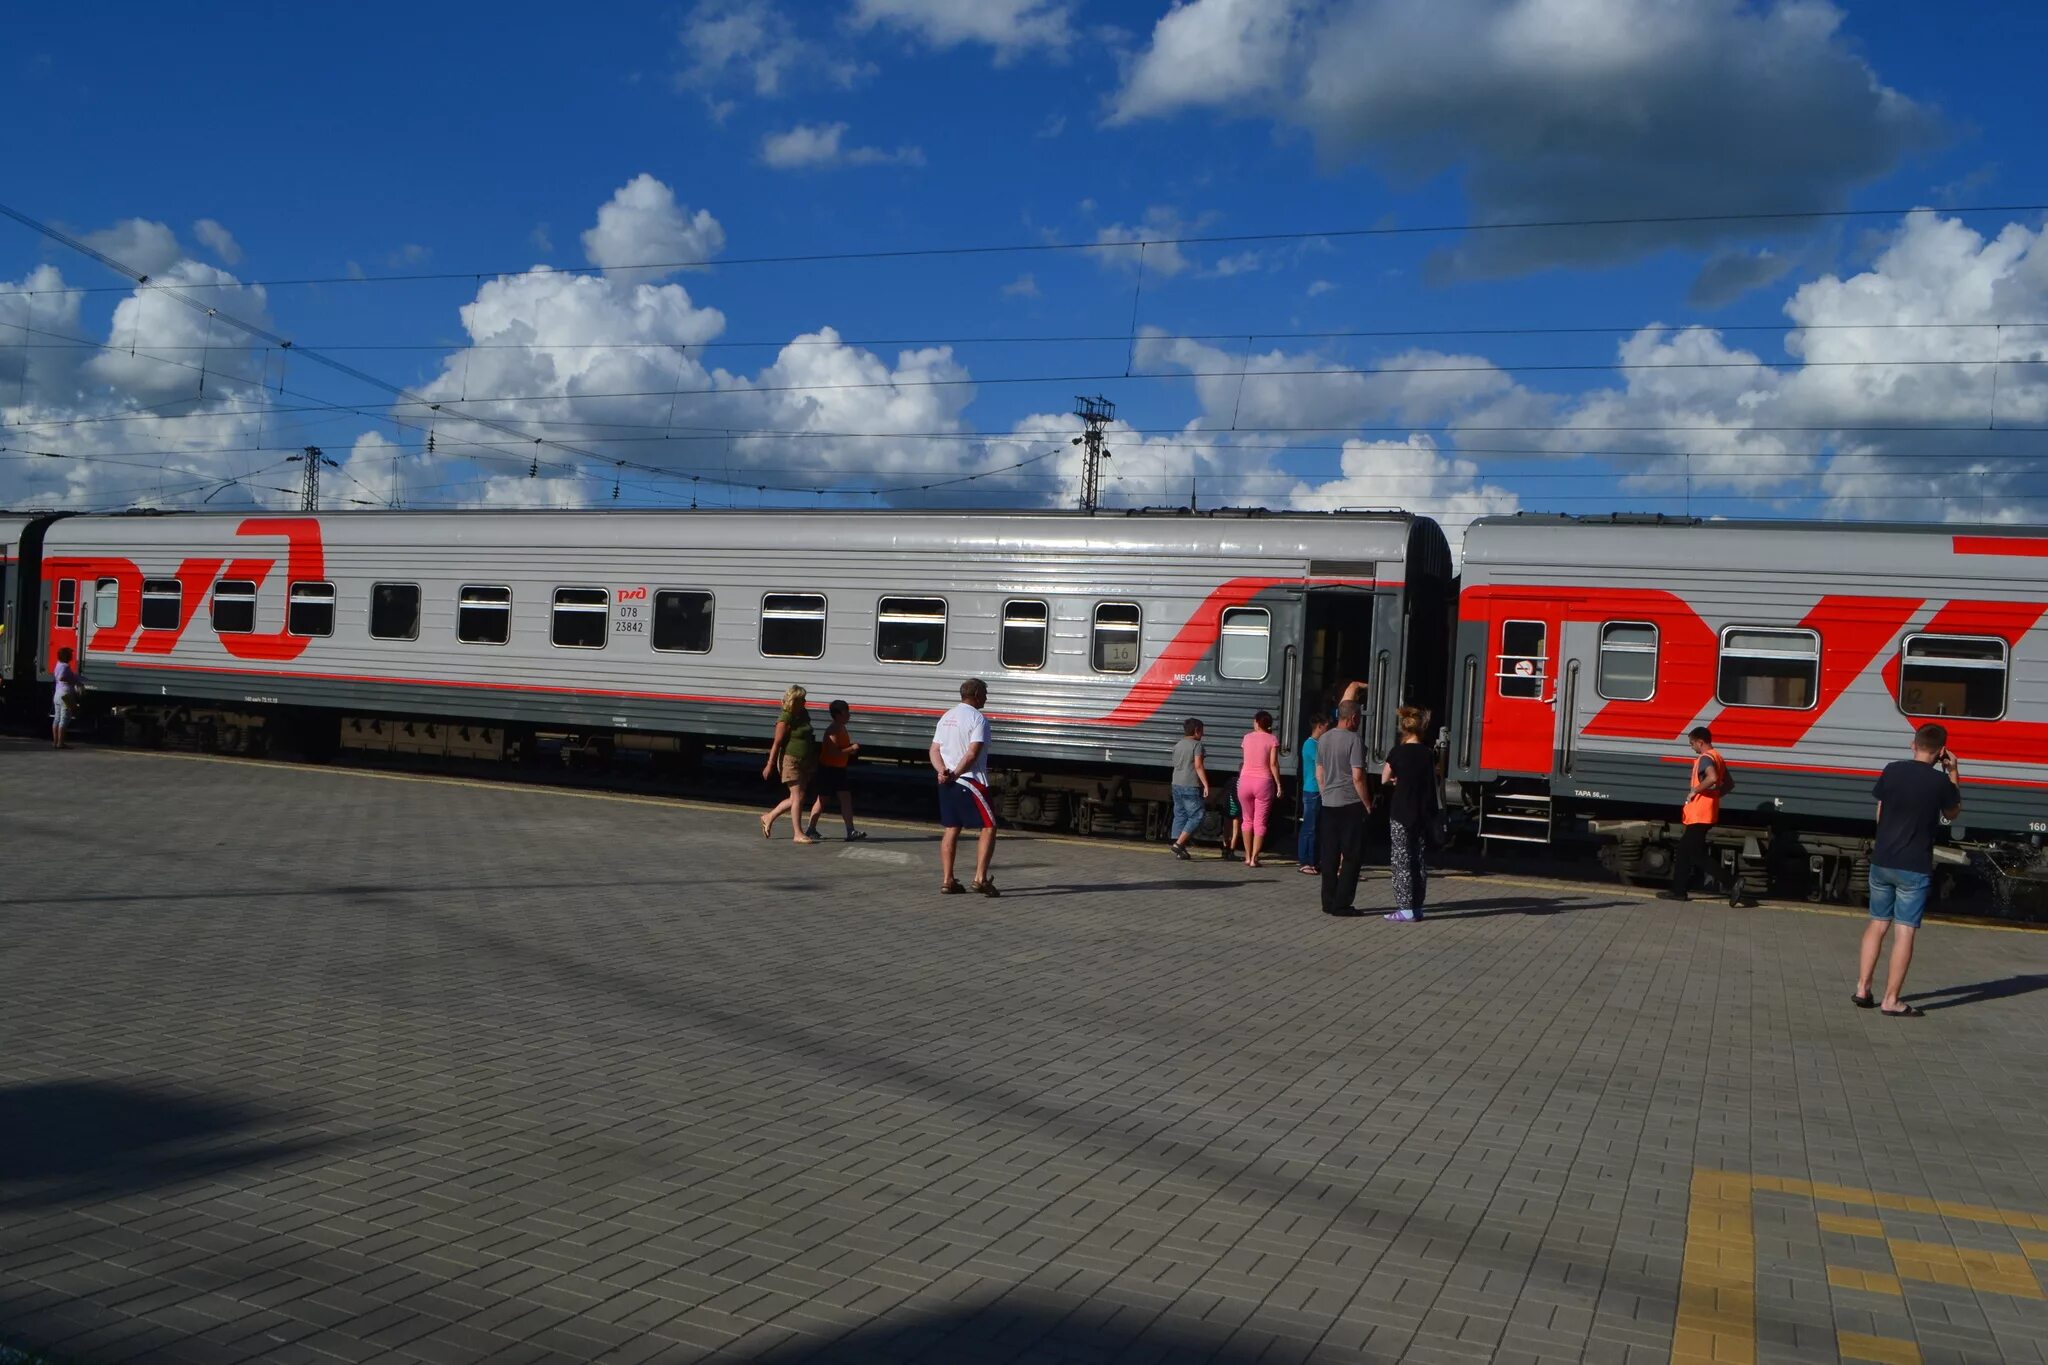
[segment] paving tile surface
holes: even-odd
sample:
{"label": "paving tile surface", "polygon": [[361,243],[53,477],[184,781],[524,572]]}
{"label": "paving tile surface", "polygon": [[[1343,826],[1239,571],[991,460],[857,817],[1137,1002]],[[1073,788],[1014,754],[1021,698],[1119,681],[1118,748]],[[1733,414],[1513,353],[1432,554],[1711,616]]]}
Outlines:
{"label": "paving tile surface", "polygon": [[[2048,936],[1929,923],[1913,975],[1929,1016],[1894,1022],[1847,1005],[1857,919],[1788,908],[1669,907],[1624,890],[1475,877],[1437,879],[1438,915],[1415,927],[1321,917],[1309,878],[1077,841],[1005,840],[998,901],[938,896],[931,831],[880,826],[866,845],[763,843],[746,814],[649,800],[290,766],[0,747],[0,1336],[82,1361],[1456,1362],[2043,1361],[2048,1310]],[[1369,875],[1360,902],[1385,908],[1384,874]]]}

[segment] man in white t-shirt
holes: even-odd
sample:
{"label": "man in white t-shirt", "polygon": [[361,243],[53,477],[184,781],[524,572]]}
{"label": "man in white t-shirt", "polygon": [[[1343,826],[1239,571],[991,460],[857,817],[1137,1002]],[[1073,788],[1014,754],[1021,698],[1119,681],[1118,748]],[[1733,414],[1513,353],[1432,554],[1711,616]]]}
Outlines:
{"label": "man in white t-shirt", "polygon": [[[969,889],[989,897],[1000,895],[990,875],[995,838],[995,812],[986,786],[990,727],[983,710],[987,699],[986,686],[977,678],[960,684],[961,703],[948,710],[939,720],[928,756],[937,775],[940,819],[943,830],[941,846],[942,894],[960,894]],[[962,828],[980,830],[975,877],[971,887],[963,887],[954,876],[957,845]]]}

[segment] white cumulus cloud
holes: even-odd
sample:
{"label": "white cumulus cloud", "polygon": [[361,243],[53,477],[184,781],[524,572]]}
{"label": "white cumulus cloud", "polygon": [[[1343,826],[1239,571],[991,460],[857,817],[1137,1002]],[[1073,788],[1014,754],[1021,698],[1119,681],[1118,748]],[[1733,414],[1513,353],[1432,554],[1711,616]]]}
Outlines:
{"label": "white cumulus cloud", "polygon": [[[1826,0],[1186,0],[1161,17],[1111,105],[1113,124],[1197,111],[1266,118],[1308,132],[1330,163],[1364,160],[1406,184],[1457,171],[1481,222],[1764,213],[1841,207],[1854,189],[1879,178],[1940,133],[1932,110],[1884,84],[1839,30],[1843,14]],[[1440,257],[1438,271],[1467,278],[1624,259],[1669,246],[1699,246],[1730,236],[1781,235],[1798,224],[1646,222],[1591,230],[1475,234]]]}
{"label": "white cumulus cloud", "polygon": [[228,229],[212,218],[201,218],[192,225],[195,238],[225,264],[232,267],[239,264],[243,258],[242,248]]}
{"label": "white cumulus cloud", "polygon": [[897,165],[923,165],[925,158],[921,148],[905,145],[892,150],[871,146],[847,146],[843,141],[849,125],[843,121],[825,124],[799,125],[784,132],[765,136],[761,146],[761,161],[771,168],[786,170],[809,170],[851,166]]}
{"label": "white cumulus cloud", "polygon": [[[679,269],[707,262],[725,247],[725,232],[707,209],[691,214],[687,207],[678,204],[671,188],[644,172],[621,187],[599,211],[597,223],[581,235],[587,259],[609,273],[627,271],[642,279],[659,279]],[[649,271],[631,267],[660,262],[668,267]]]}
{"label": "white cumulus cloud", "polygon": [[1050,0],[855,0],[851,21],[858,27],[885,25],[912,34],[936,49],[945,50],[971,43],[992,47],[1000,63],[1037,48],[1063,52],[1073,40],[1068,5]]}

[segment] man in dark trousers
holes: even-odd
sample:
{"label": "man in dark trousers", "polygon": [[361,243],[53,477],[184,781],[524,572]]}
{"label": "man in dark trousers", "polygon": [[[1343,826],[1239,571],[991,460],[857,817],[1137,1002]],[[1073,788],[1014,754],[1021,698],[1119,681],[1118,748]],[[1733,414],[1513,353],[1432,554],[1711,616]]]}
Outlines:
{"label": "man in dark trousers", "polygon": [[1364,838],[1364,821],[1372,808],[1366,784],[1364,747],[1359,735],[1360,709],[1357,702],[1346,700],[1338,706],[1338,727],[1325,733],[1318,742],[1317,771],[1321,800],[1319,819],[1321,909],[1332,916],[1357,916],[1362,914],[1353,904],[1360,872]]}
{"label": "man in dark trousers", "polygon": [[[1718,819],[1721,797],[1733,787],[1725,764],[1713,744],[1710,730],[1703,725],[1690,730],[1688,738],[1694,757],[1688,796],[1682,808],[1683,831],[1674,858],[1672,888],[1660,894],[1660,899],[1686,901],[1706,857],[1709,836]],[[1738,888],[1731,895],[1731,904],[1739,893]]]}
{"label": "man in dark trousers", "polygon": [[[1861,942],[1859,973],[1852,1001],[1861,1008],[1877,1007],[1890,1017],[1923,1017],[1923,1011],[1902,1001],[1901,993],[1931,886],[1934,838],[1943,819],[1953,819],[1960,809],[1959,766],[1947,749],[1947,732],[1941,725],[1929,723],[1916,730],[1912,758],[1892,762],[1881,773],[1872,791],[1877,800],[1875,845],[1870,866],[1870,917]],[[1885,936],[1895,929],[1885,991],[1881,1003],[1872,997],[1873,980]]]}

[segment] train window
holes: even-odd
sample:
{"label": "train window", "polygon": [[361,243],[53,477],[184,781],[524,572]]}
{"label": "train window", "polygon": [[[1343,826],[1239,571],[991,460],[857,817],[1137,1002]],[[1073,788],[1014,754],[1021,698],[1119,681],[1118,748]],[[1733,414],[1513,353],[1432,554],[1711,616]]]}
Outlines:
{"label": "train window", "polygon": [[1999,719],[2006,713],[2008,658],[2006,641],[1996,637],[1913,635],[1903,641],[1899,700],[1902,713],[1911,716]]}
{"label": "train window", "polygon": [[499,586],[466,585],[461,588],[458,603],[457,629],[458,641],[465,643],[501,645],[509,642],[512,595],[510,588]]}
{"label": "train window", "polygon": [[146,630],[177,630],[182,618],[182,583],[176,579],[143,580],[141,596],[141,627]]}
{"label": "train window", "polygon": [[1259,608],[1227,608],[1222,613],[1217,672],[1224,678],[1239,680],[1260,680],[1267,676],[1269,666],[1270,612]]}
{"label": "train window", "polygon": [[299,581],[290,583],[287,616],[287,633],[295,636],[326,637],[333,635],[336,593],[332,583],[323,581]]}
{"label": "train window", "polygon": [[211,614],[213,627],[217,634],[238,633],[252,633],[255,628],[256,600],[256,582],[244,580],[222,580],[214,587]]}
{"label": "train window", "polygon": [[1538,699],[1543,698],[1547,667],[1547,625],[1539,621],[1511,620],[1503,623],[1501,652],[1497,660],[1497,691],[1503,698]]}
{"label": "train window", "polygon": [[102,578],[95,582],[93,621],[94,627],[112,627],[118,619],[119,607],[119,585],[116,579]]}
{"label": "train window", "polygon": [[946,649],[947,603],[943,598],[911,597],[883,597],[878,602],[875,653],[880,662],[931,665],[943,664]]}
{"label": "train window", "polygon": [[61,629],[72,629],[76,623],[77,582],[71,578],[58,581],[55,608],[55,627]]}
{"label": "train window", "polygon": [[1138,605],[1127,603],[1101,603],[1096,606],[1094,620],[1092,666],[1097,672],[1116,673],[1132,673],[1137,670],[1141,651],[1142,612]]}
{"label": "train window", "polygon": [[420,589],[417,584],[377,583],[372,586],[369,632],[372,638],[392,640],[417,640],[419,627]]}
{"label": "train window", "polygon": [[1821,646],[1818,634],[1810,630],[1754,627],[1728,627],[1721,634],[1717,697],[1722,704],[1785,709],[1809,709],[1816,704]]}
{"label": "train window", "polygon": [[1602,625],[1594,689],[1601,698],[1637,701],[1650,700],[1655,694],[1659,646],[1658,628],[1653,624],[1634,622],[1610,622]]}
{"label": "train window", "polygon": [[1048,607],[1043,600],[1013,600],[1005,603],[1002,621],[1000,656],[1003,667],[1015,669],[1040,669],[1045,666],[1048,650]]}
{"label": "train window", "polygon": [[652,644],[654,650],[705,653],[713,647],[714,595],[707,592],[685,591],[659,591],[655,593]]}
{"label": "train window", "polygon": [[759,642],[760,654],[771,657],[818,658],[824,653],[826,626],[826,597],[814,594],[783,593],[763,595]]}
{"label": "train window", "polygon": [[599,649],[605,646],[608,630],[610,591],[605,588],[557,588],[554,595],[551,639],[554,646],[568,648]]}

